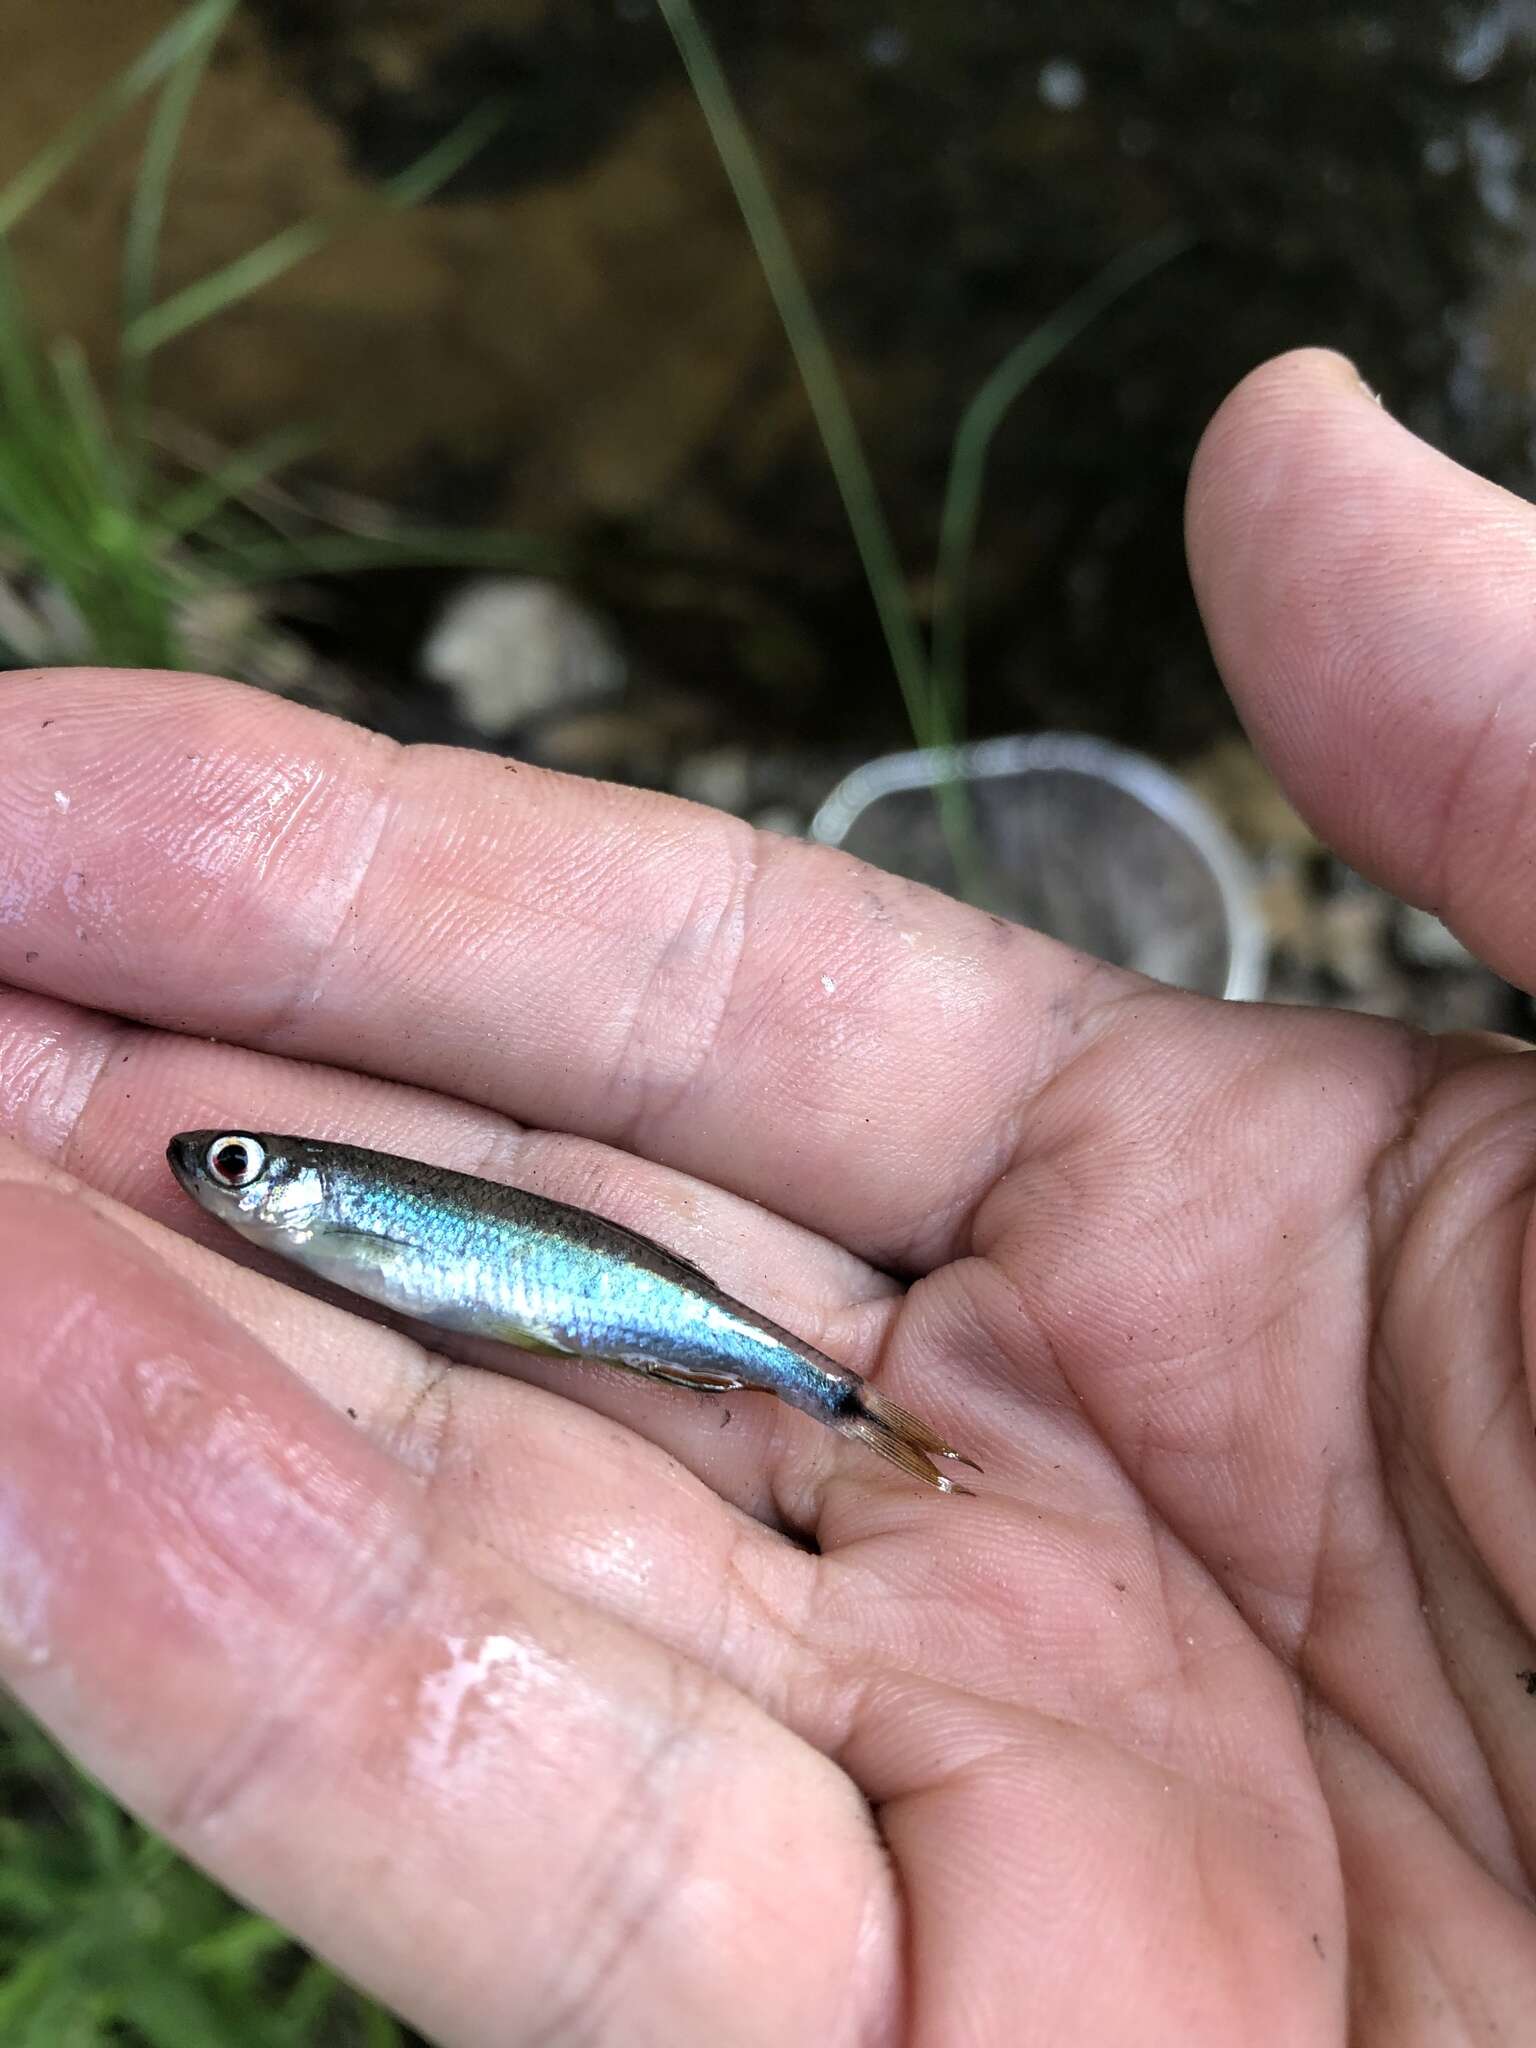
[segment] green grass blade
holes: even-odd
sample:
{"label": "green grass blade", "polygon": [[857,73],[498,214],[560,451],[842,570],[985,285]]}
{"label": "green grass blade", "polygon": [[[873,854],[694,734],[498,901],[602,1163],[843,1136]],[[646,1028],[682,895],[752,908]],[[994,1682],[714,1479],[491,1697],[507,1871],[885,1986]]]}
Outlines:
{"label": "green grass blade", "polygon": [[91,1858],[100,1875],[121,1876],[129,1860],[132,1844],[131,1825],[123,1813],[94,1782],[82,1776],[79,1781],[75,1817],[81,1838],[89,1847]]}
{"label": "green grass blade", "polygon": [[142,95],[151,89],[209,32],[211,22],[226,11],[229,0],[200,0],[180,15],[127,66],[0,190],[0,235],[7,234],[65,173],[96,134]]}
{"label": "green grass blade", "polygon": [[[130,1949],[126,1946],[114,1956],[116,1981],[111,1985],[111,2003],[117,2013],[157,2048],[212,2048],[212,2044],[230,2041],[227,2017],[194,1981],[167,1964],[172,1960],[152,1949]],[[255,2025],[250,2036],[259,2039]]]}
{"label": "green grass blade", "polygon": [[17,2039],[22,2026],[56,1982],[60,1971],[60,1961],[56,1945],[49,1943],[35,1946],[27,1952],[16,1966],[0,1983],[0,2038],[10,2041]]}
{"label": "green grass blade", "polygon": [[[29,403],[0,420],[0,534],[46,577],[80,620],[88,657],[115,664],[174,666],[176,576],[132,504],[117,448],[79,345],[65,340],[49,354],[49,384],[33,388]],[[10,380],[0,362],[0,392]],[[4,355],[4,321],[0,319],[0,356]]]}
{"label": "green grass blade", "polygon": [[691,0],[658,0],[735,196],[802,379],[846,513],[913,730],[926,745],[930,698],[925,653],[913,614],[907,584],[865,453],[826,339],[763,172],[714,51]]}
{"label": "green grass blade", "polygon": [[361,2048],[403,2048],[403,2034],[399,2024],[385,2009],[360,2001],[357,2010]]}
{"label": "green grass blade", "polygon": [[71,337],[55,344],[49,355],[62,408],[58,446],[61,456],[72,457],[84,495],[127,516],[129,500],[110,426],[80,344]]}
{"label": "green grass blade", "polygon": [[398,173],[382,187],[384,202],[392,210],[405,210],[426,201],[474,157],[506,123],[509,109],[507,100],[500,95],[479,105],[457,126],[422,155],[415,164]]}
{"label": "green grass blade", "polygon": [[258,1915],[238,1912],[225,1923],[187,1948],[183,1958],[187,1966],[197,1974],[243,1978],[253,1974],[272,1957],[290,1946],[292,1939],[282,1928]]}
{"label": "green grass blade", "polygon": [[387,535],[322,533],[304,538],[224,544],[207,567],[217,583],[242,586],[319,574],[346,574],[388,567],[511,568],[552,572],[564,566],[564,555],[555,543],[533,536],[405,527]]}
{"label": "green grass blade", "polygon": [[171,541],[196,532],[225,508],[280,471],[314,451],[321,438],[313,429],[286,428],[277,430],[231,456],[208,475],[167,496],[152,510],[152,522],[157,535]]}
{"label": "green grass blade", "polygon": [[379,212],[401,210],[423,202],[470,160],[506,120],[505,104],[499,100],[483,104],[414,163],[363,200],[309,220],[296,223],[140,314],[123,329],[124,356],[146,356],[172,339],[228,309],[316,253],[340,233]]}
{"label": "green grass blade", "polygon": [[[215,0],[200,35],[180,54],[163,87],[149,130],[125,228],[122,261],[120,328],[126,330],[151,307],[168,186],[186,121],[209,59],[238,0]],[[146,403],[146,368],[143,356],[126,355],[121,368],[121,409],[125,442],[137,452],[143,450]],[[142,477],[142,459],[134,465]]]}
{"label": "green grass blade", "polygon": [[1180,226],[1163,230],[1120,254],[1005,356],[973,396],[962,417],[953,445],[941,516],[936,569],[937,609],[933,633],[930,723],[948,745],[958,741],[962,720],[967,583],[978,521],[987,458],[992,440],[1010,408],[1038,375],[1119,298],[1192,245],[1192,237]]}
{"label": "green grass blade", "polygon": [[340,1980],[327,1965],[312,1957],[305,1962],[282,2004],[281,2017],[285,2033],[297,2044],[317,2039],[319,2026],[341,1992]]}
{"label": "green grass blade", "polygon": [[37,358],[21,312],[21,297],[9,248],[0,234],[0,400],[5,408],[0,431],[8,435],[40,413],[43,403]]}

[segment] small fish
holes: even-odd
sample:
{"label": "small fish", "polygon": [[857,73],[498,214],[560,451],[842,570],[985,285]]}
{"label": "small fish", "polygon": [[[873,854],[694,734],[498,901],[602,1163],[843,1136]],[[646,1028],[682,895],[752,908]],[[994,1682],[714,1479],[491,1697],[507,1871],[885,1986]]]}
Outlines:
{"label": "small fish", "polygon": [[392,1155],[323,1140],[263,1133],[204,1130],[177,1134],[167,1147],[168,1164],[185,1190],[242,1235],[352,1292],[436,1326],[536,1350],[605,1361],[665,1383],[712,1392],[765,1391],[873,1450],[910,1475],[943,1492],[967,1492],[933,1465],[936,1458],[980,1468],[857,1374],[727,1294],[697,1266],[651,1240],[592,1213],[512,1187]]}

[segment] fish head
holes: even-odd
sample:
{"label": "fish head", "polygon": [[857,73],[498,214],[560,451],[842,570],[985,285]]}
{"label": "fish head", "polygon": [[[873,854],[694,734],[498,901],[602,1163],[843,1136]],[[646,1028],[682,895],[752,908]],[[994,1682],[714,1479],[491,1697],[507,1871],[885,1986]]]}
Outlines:
{"label": "fish head", "polygon": [[203,1208],[254,1240],[276,1232],[290,1238],[310,1234],[323,1214],[326,1192],[321,1170],[305,1140],[267,1133],[212,1129],[177,1133],[167,1147],[167,1161],[180,1184]]}

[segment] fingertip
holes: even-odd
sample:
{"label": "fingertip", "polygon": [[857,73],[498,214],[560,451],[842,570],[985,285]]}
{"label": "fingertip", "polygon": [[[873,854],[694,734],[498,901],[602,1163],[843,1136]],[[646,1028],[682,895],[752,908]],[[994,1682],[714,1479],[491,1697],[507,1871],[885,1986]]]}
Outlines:
{"label": "fingertip", "polygon": [[1277,467],[1307,453],[1343,419],[1348,432],[1353,416],[1367,408],[1380,415],[1380,402],[1349,358],[1332,349],[1300,348],[1265,361],[1250,371],[1221,402],[1202,435],[1193,457],[1185,504],[1186,545],[1198,595],[1213,560],[1213,543],[1227,539],[1242,513],[1264,508],[1277,498]]}
{"label": "fingertip", "polygon": [[1341,352],[1325,347],[1301,347],[1272,357],[1255,366],[1233,387],[1214,414],[1200,445],[1201,449],[1239,422],[1246,425],[1278,414],[1292,416],[1338,401],[1380,403],[1353,361]]}

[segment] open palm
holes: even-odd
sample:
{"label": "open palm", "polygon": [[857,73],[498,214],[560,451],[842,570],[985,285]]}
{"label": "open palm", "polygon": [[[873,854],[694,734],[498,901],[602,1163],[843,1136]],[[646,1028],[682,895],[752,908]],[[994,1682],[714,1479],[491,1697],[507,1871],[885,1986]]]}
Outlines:
{"label": "open palm", "polygon": [[[395,748],[230,685],[64,672],[0,689],[0,975],[0,1350],[0,1676],[150,1823],[448,2043],[792,2044],[1411,2043],[1523,2037],[1533,2006],[1536,1452],[1523,1351],[1523,1264],[1536,1167],[1536,1068],[1499,1040],[1431,1041],[1372,1019],[1224,1006],[1164,991],[837,856],[771,840],[699,809],[464,754]],[[1259,742],[1332,842],[1520,977],[1532,975],[1533,514],[1421,448],[1369,403],[1334,358],[1307,356],[1250,378],[1206,437],[1191,498],[1191,558],[1218,656]],[[891,1391],[982,1461],[978,1498],[937,1500],[776,1403],[655,1391],[590,1366],[518,1357],[519,1378],[447,1367],[442,1353],[278,1280],[179,1195],[161,1157],[170,1131],[219,1123],[338,1136],[518,1182],[633,1224]]]}

